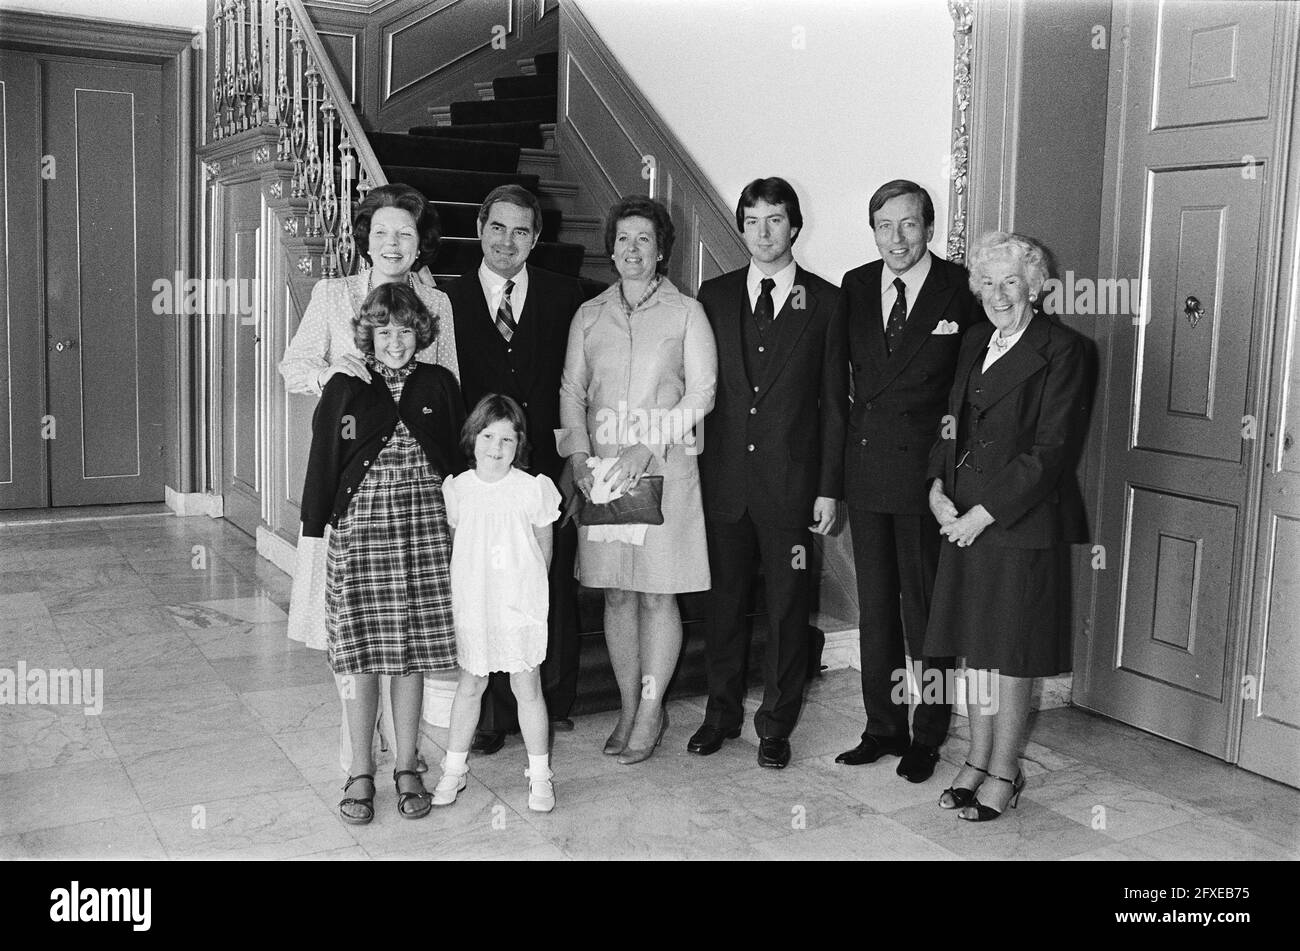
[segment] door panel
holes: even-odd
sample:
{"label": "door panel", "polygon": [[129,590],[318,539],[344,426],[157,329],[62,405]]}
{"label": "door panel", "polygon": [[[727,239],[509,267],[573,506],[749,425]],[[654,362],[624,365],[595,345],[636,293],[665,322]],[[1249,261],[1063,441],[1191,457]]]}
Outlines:
{"label": "door panel", "polygon": [[40,155],[38,113],[39,66],[34,56],[6,50],[0,58],[0,208],[6,212],[0,220],[0,509],[49,505],[46,445],[42,435],[45,406],[45,319],[40,291]]}
{"label": "door panel", "polygon": [[[1151,236],[1147,263],[1148,310],[1139,332],[1137,360],[1139,401],[1137,410],[1135,447],[1237,463],[1242,459],[1241,419],[1244,412],[1249,365],[1261,189],[1257,181],[1243,180],[1240,165],[1227,168],[1163,170],[1150,174]],[[1205,316],[1184,313],[1188,296],[1197,298]]]}
{"label": "door panel", "polygon": [[[222,312],[220,316],[222,346],[222,473],[225,517],[246,532],[253,535],[261,521],[261,463],[258,418],[258,395],[261,382],[258,364],[259,342],[255,312],[239,313]],[[257,263],[262,222],[262,201],[259,180],[231,184],[222,190],[224,219],[228,222],[220,272],[224,281],[235,280],[234,288],[256,287]],[[256,295],[243,290],[237,296],[240,302],[256,299]]]}
{"label": "door panel", "polygon": [[47,338],[49,410],[57,422],[57,438],[49,440],[52,504],[58,506],[162,500],[164,462],[161,321],[175,318],[153,314],[153,281],[164,274],[161,244],[154,217],[161,204],[161,69],[133,64],[86,64],[52,61],[45,63],[45,146],[57,161],[57,175],[45,183]]}

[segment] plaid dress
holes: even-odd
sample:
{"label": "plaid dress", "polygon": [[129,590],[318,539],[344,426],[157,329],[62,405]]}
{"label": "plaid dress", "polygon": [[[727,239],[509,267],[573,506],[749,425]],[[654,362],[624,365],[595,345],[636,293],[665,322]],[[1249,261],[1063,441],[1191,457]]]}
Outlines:
{"label": "plaid dress", "polygon": [[[442,475],[430,465],[418,443],[400,419],[392,436],[373,462],[329,539],[326,585],[328,660],[335,674],[377,674],[394,675],[455,669],[457,660],[450,580],[451,542],[442,493]],[[372,363],[369,368],[383,376],[396,403],[408,373]]]}

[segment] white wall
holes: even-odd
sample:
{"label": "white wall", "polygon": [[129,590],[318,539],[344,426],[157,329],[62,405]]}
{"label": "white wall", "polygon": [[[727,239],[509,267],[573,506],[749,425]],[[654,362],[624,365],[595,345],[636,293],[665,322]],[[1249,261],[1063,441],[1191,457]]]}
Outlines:
{"label": "white wall", "polygon": [[878,257],[867,221],[867,201],[877,186],[893,178],[911,178],[929,189],[937,207],[933,250],[943,256],[948,205],[947,157],[950,149],[953,38],[952,21],[943,0],[573,0],[720,194],[731,207],[746,183],[756,177],[781,174],[799,193],[806,224],[795,249],[800,262],[838,284],[844,271]]}
{"label": "white wall", "polygon": [[17,10],[62,15],[123,21],[141,25],[158,25],[185,28],[198,28],[206,22],[206,0],[0,0],[0,9]]}

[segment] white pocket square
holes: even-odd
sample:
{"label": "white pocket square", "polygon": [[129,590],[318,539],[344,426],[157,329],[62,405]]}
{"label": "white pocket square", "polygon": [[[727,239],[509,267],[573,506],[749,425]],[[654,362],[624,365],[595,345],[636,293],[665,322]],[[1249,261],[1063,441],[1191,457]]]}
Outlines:
{"label": "white pocket square", "polygon": [[932,332],[933,335],[949,335],[959,333],[960,329],[959,325],[954,321],[940,320]]}

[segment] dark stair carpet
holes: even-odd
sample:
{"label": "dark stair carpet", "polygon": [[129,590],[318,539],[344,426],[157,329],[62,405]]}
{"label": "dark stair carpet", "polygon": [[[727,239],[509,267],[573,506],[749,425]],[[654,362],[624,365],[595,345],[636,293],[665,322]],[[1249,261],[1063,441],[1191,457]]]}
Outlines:
{"label": "dark stair carpet", "polygon": [[[442,235],[449,236],[475,238],[479,205],[475,203],[453,203],[444,201],[436,203],[441,225]],[[558,209],[543,209],[540,241],[551,242],[557,241],[562,221],[562,214]]]}
{"label": "dark stair carpet", "polygon": [[472,123],[517,122],[526,120],[540,122],[555,122],[557,113],[557,97],[554,92],[549,95],[515,99],[481,101],[479,100],[455,102],[451,104],[451,120],[453,125]]}
{"label": "dark stair carpet", "polygon": [[552,51],[535,54],[533,59],[537,74],[542,75],[558,76],[558,51]]}
{"label": "dark stair carpet", "polygon": [[518,184],[535,194],[539,193],[539,176],[514,173],[480,172],[457,169],[437,169],[395,165],[384,167],[390,181],[406,183],[420,191],[431,201],[481,202],[495,187],[507,184]]}
{"label": "dark stair carpet", "polygon": [[523,148],[540,149],[545,144],[538,121],[520,121],[515,122],[463,123],[451,126],[414,126],[407,131],[412,135],[434,137],[461,138],[512,142]]}
{"label": "dark stair carpet", "polygon": [[537,75],[535,76],[521,76],[499,77],[493,80],[493,96],[498,101],[513,99],[556,96],[556,75]]}
{"label": "dark stair carpet", "polygon": [[369,134],[369,140],[382,166],[407,166],[515,174],[518,169],[520,148],[517,144],[501,141],[425,137],[395,133],[378,132]]}

